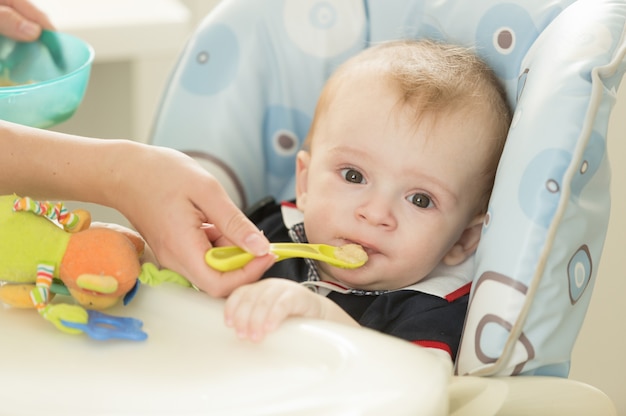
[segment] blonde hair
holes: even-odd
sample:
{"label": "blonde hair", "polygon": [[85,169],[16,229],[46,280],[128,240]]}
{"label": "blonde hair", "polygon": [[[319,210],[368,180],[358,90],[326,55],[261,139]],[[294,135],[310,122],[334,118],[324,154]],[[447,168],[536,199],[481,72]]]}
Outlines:
{"label": "blonde hair", "polygon": [[305,148],[310,145],[317,122],[329,106],[341,84],[352,72],[355,68],[371,67],[381,74],[381,79],[386,81],[398,91],[399,105],[410,105],[413,111],[416,125],[426,116],[435,121],[446,113],[463,111],[469,116],[475,112],[482,111],[492,115],[493,122],[489,130],[489,137],[485,137],[487,153],[482,178],[484,183],[481,204],[481,212],[486,212],[497,168],[511,122],[512,114],[507,102],[505,91],[493,71],[469,48],[427,40],[400,40],[382,43],[365,50],[340,66],[329,79],[320,96],[311,128],[305,142]]}

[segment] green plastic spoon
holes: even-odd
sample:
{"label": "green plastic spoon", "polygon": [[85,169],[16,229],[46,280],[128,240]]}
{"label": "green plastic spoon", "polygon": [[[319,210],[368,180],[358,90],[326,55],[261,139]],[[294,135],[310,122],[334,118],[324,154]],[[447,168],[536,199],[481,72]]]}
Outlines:
{"label": "green plastic spoon", "polygon": [[[358,245],[354,244],[349,244],[338,247],[329,245],[321,244],[281,243],[275,243],[270,245],[270,251],[278,256],[277,261],[295,257],[309,258],[322,261],[337,267],[351,269],[363,266],[367,260],[367,255],[363,249]],[[217,270],[223,272],[235,270],[243,267],[255,257],[253,255],[236,246],[225,246],[223,247],[216,247],[208,250],[205,256],[205,260],[208,265]]]}

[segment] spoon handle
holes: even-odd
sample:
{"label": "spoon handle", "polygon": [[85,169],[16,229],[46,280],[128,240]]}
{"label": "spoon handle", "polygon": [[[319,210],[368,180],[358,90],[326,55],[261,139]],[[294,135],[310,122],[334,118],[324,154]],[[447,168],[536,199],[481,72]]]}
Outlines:
{"label": "spoon handle", "polygon": [[[282,243],[275,243],[270,245],[270,251],[278,256],[276,262],[289,258],[299,257],[304,258],[309,258],[326,262],[334,266],[344,268],[356,268],[362,266],[368,258],[357,261],[350,259],[341,258],[336,255],[338,247],[322,244]],[[243,267],[255,257],[253,255],[236,246],[227,246],[223,247],[216,247],[208,250],[205,256],[205,260],[208,265],[219,271],[231,271]]]}

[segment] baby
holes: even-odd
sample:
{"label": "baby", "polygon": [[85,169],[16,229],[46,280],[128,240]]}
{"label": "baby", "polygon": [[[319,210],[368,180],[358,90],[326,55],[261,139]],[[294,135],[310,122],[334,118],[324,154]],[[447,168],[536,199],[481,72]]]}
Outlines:
{"label": "baby", "polygon": [[295,204],[269,207],[253,216],[270,241],[296,241],[336,245],[358,244],[367,252],[368,262],[359,269],[343,269],[307,260],[286,260],[275,264],[259,282],[237,288],[226,301],[225,320],[241,337],[259,341],[289,316],[314,318],[368,327],[431,348],[444,351],[454,360],[464,322],[473,270],[473,254],[478,244],[497,167],[512,117],[502,88],[492,71],[471,50],[432,41],[393,41],[371,47],[343,64],[329,79],[322,92],[305,146],[297,155]]}

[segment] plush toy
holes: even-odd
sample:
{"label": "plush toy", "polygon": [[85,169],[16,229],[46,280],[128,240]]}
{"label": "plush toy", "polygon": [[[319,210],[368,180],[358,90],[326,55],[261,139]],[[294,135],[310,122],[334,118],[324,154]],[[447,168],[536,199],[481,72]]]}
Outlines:
{"label": "plush toy", "polygon": [[[126,304],[135,293],[140,280],[149,284],[157,284],[163,281],[173,281],[187,286],[191,285],[181,276],[167,270],[158,270],[153,264],[147,263],[142,266],[139,259],[144,249],[144,242],[137,234],[104,227],[90,227],[91,219],[89,212],[82,210],[69,212],[62,203],[51,204],[13,195],[0,196],[0,302],[19,308],[36,308],[40,315],[66,333],[86,333],[96,339],[110,338],[145,339],[146,335],[141,329],[141,321],[131,318],[117,318],[96,311],[111,307],[124,298]],[[51,302],[55,294],[70,295],[76,301],[70,304]]]}

